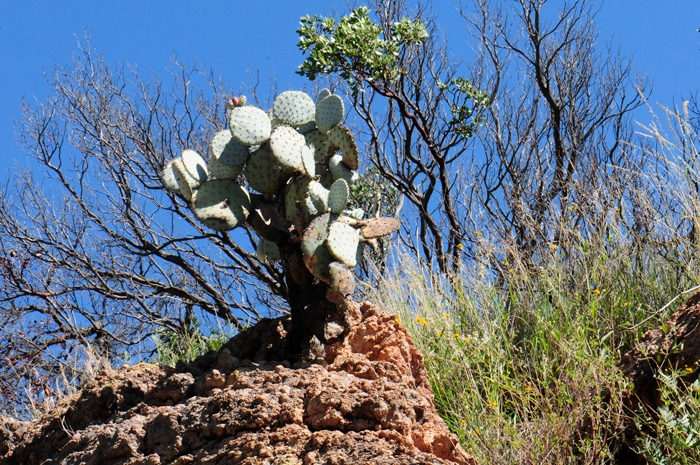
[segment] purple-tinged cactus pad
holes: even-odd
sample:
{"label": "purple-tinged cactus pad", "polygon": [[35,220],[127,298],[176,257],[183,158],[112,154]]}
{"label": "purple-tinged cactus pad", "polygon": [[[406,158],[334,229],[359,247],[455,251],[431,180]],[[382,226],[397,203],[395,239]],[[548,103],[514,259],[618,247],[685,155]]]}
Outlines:
{"label": "purple-tinged cactus pad", "polygon": [[359,222],[362,227],[361,232],[364,239],[372,239],[382,237],[391,234],[399,229],[400,225],[400,221],[398,219],[386,217],[380,218],[372,218]]}
{"label": "purple-tinged cactus pad", "polygon": [[344,264],[337,262],[333,262],[329,265],[329,269],[331,280],[331,291],[337,291],[346,296],[347,296],[353,293],[355,289],[355,280],[352,271]]}

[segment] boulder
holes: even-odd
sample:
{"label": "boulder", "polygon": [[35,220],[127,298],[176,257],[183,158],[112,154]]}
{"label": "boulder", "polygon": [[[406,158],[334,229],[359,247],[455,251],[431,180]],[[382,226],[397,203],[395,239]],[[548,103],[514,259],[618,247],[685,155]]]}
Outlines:
{"label": "boulder", "polygon": [[290,363],[280,358],[284,354],[285,338],[290,323],[288,319],[268,319],[235,336],[219,350],[172,368],[149,364],[140,364],[100,373],[96,379],[87,384],[65,408],[31,423],[0,421],[0,464],[72,464],[77,463],[122,464],[372,464],[476,464],[472,457],[466,454],[435,410],[430,384],[421,356],[407,331],[391,316],[372,305],[351,303],[348,310],[352,329],[344,340],[328,347],[315,363]]}

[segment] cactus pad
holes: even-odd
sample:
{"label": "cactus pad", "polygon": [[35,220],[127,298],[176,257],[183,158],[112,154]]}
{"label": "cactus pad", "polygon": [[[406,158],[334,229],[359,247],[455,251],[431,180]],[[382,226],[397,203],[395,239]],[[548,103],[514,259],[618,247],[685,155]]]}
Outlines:
{"label": "cactus pad", "polygon": [[309,95],[303,92],[297,91],[286,91],[279,95],[275,100],[273,104],[273,113],[276,118],[293,127],[299,127],[313,121],[315,113],[315,104]]}
{"label": "cactus pad", "polygon": [[332,175],[334,180],[343,179],[350,185],[354,184],[359,178],[359,176],[356,171],[354,171],[347,167],[343,162],[343,156],[339,154],[335,154],[329,161],[329,169]]}
{"label": "cactus pad", "polygon": [[328,135],[324,134],[317,130],[315,130],[308,133],[304,134],[307,146],[313,146],[314,150],[314,156],[317,163],[321,163],[325,164],[329,148],[328,141]]}
{"label": "cactus pad", "polygon": [[270,137],[269,144],[270,148],[282,170],[291,174],[297,171],[303,170],[302,163],[302,148],[305,147],[305,138],[293,128],[289,126],[278,126],[272,133]]}
{"label": "cactus pad", "polygon": [[196,218],[206,226],[217,231],[225,231],[233,229],[243,223],[246,219],[250,210],[250,202],[248,192],[235,181],[226,179],[208,181],[202,184],[193,197],[192,210]]}
{"label": "cactus pad", "polygon": [[225,163],[221,161],[217,158],[213,157],[209,161],[209,168],[210,174],[213,178],[220,179],[236,179],[240,174],[243,168],[243,165],[236,166]]}
{"label": "cactus pad", "polygon": [[332,95],[330,90],[326,88],[323,88],[318,94],[316,100],[316,104],[317,104],[323,100],[331,95]]}
{"label": "cactus pad", "polygon": [[206,166],[206,162],[195,150],[187,149],[182,151],[181,159],[186,172],[194,179],[200,183],[206,181],[208,177],[208,170]]}
{"label": "cactus pad", "polygon": [[360,221],[364,217],[365,213],[364,209],[359,208],[355,208],[344,213],[351,218]]}
{"label": "cactus pad", "polygon": [[319,182],[315,180],[311,180],[308,186],[309,191],[309,195],[313,203],[317,210],[321,213],[325,213],[329,211],[328,198],[329,200],[329,191]]}
{"label": "cactus pad", "polygon": [[245,175],[251,187],[257,191],[266,194],[271,194],[275,192],[289,179],[290,175],[284,172],[279,165],[268,144],[266,142],[259,150],[252,154],[245,168]]}
{"label": "cactus pad", "polygon": [[263,110],[250,106],[238,107],[231,110],[230,119],[230,129],[234,138],[241,143],[247,146],[261,144],[269,139],[272,130],[270,118]]}
{"label": "cactus pad", "polygon": [[258,258],[261,262],[269,261],[267,262],[276,262],[281,260],[281,256],[280,251],[277,245],[273,242],[267,240],[263,238],[260,241],[256,249],[256,253]]}
{"label": "cactus pad", "polygon": [[175,160],[172,160],[167,163],[163,169],[160,174],[160,178],[164,187],[171,192],[180,193],[180,188],[176,177],[174,171],[174,166]]}
{"label": "cactus pad", "polygon": [[363,238],[370,239],[382,237],[391,234],[399,229],[400,225],[399,219],[385,217],[383,218],[373,218],[365,220],[360,223],[362,227],[361,231]]}
{"label": "cactus pad", "polygon": [[337,262],[333,262],[329,265],[329,269],[331,280],[331,291],[337,291],[346,296],[352,294],[355,288],[355,280],[352,271],[344,264]]}
{"label": "cactus pad", "polygon": [[314,148],[304,145],[301,152],[302,158],[302,163],[304,172],[307,176],[312,178],[315,177],[316,169],[316,165],[314,155]]}
{"label": "cactus pad", "polygon": [[342,99],[336,95],[330,95],[317,103],[315,111],[315,120],[318,130],[323,133],[327,133],[335,126],[342,121],[344,114],[344,107]]}
{"label": "cactus pad", "polygon": [[327,245],[328,231],[328,227],[329,223],[335,220],[336,216],[327,213],[317,217],[308,225],[303,234],[301,248],[302,249],[304,262],[308,270],[315,276],[322,281],[330,285],[331,279],[329,268],[330,263],[334,261],[333,257]]}
{"label": "cactus pad", "polygon": [[345,126],[337,125],[329,132],[329,151],[332,157],[339,150],[343,155],[343,163],[349,168],[353,170],[357,170],[359,166],[359,156],[357,146],[354,137],[351,132],[350,129]]}
{"label": "cactus pad", "polygon": [[173,173],[178,185],[178,191],[185,199],[189,201],[192,199],[193,191],[199,187],[200,183],[189,175],[184,166],[181,158],[173,159],[172,169]]}
{"label": "cactus pad", "polygon": [[303,125],[297,128],[297,131],[301,133],[301,134],[305,134],[310,132],[316,130],[317,128],[315,121],[310,121],[310,122]]}
{"label": "cactus pad", "polygon": [[345,209],[350,193],[348,183],[343,179],[338,179],[333,184],[328,194],[328,205],[331,212],[335,214],[340,214]]}
{"label": "cactus pad", "polygon": [[249,147],[240,143],[234,138],[229,130],[222,130],[215,134],[210,144],[212,154],[215,159],[226,164],[239,167],[239,173],[250,156]]}
{"label": "cactus pad", "polygon": [[350,267],[354,267],[361,261],[362,255],[362,244],[360,241],[360,235],[359,231],[344,222],[336,221],[330,225],[327,239],[328,247],[332,255],[338,260]]}

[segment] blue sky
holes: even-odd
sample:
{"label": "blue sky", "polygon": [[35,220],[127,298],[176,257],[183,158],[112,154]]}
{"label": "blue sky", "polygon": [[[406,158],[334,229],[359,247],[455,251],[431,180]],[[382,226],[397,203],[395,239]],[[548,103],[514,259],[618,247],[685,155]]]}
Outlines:
{"label": "blue sky", "polygon": [[[43,99],[48,90],[42,73],[51,71],[56,63],[67,64],[79,38],[88,30],[94,47],[103,52],[111,63],[128,61],[142,72],[151,70],[163,77],[175,51],[184,62],[196,59],[212,66],[214,71],[236,87],[247,80],[246,67],[258,68],[263,76],[275,74],[282,89],[303,87],[305,81],[294,73],[303,57],[296,47],[299,17],[308,14],[329,15],[335,7],[340,14],[348,11],[341,1],[299,1],[261,0],[184,2],[179,0],[99,2],[80,0],[63,1],[18,1],[0,0],[0,143],[3,149],[0,159],[0,180],[5,180],[11,167],[26,164],[27,157],[16,144],[12,123],[21,117],[19,108],[22,97]],[[620,47],[622,54],[632,56],[634,66],[655,81],[651,102],[670,105],[674,96],[679,100],[699,90],[700,72],[700,3],[696,0],[677,0],[666,2],[655,0],[610,0],[603,4],[597,19],[601,32],[601,42],[607,40]],[[454,54],[468,56],[469,46],[462,18],[456,12],[455,1],[436,1],[435,10]],[[649,120],[648,112],[644,110],[637,114],[639,121]]]}

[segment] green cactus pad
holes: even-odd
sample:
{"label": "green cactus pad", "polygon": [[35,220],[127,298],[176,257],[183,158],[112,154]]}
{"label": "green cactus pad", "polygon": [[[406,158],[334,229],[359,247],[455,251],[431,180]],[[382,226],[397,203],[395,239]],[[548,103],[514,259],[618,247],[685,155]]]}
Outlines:
{"label": "green cactus pad", "polygon": [[343,163],[343,156],[339,154],[335,154],[329,161],[329,169],[332,175],[334,180],[343,179],[351,186],[360,178],[357,172],[350,169]]}
{"label": "green cactus pad", "polygon": [[175,159],[169,161],[162,170],[160,174],[160,178],[162,182],[164,187],[171,192],[180,193],[180,188],[174,171],[175,169],[174,165]]}
{"label": "green cactus pad", "polygon": [[305,134],[310,132],[316,130],[317,128],[315,121],[310,121],[310,122],[303,125],[297,128],[297,131],[301,133],[301,134]]}
{"label": "green cactus pad", "polygon": [[340,125],[336,125],[329,133],[329,152],[332,157],[338,151],[342,152],[343,156],[343,163],[349,168],[353,170],[357,170],[359,166],[359,156],[357,146],[353,135],[348,127]]}
{"label": "green cactus pad", "polygon": [[340,214],[344,210],[349,198],[350,193],[348,183],[343,179],[338,179],[333,184],[328,194],[328,205],[331,212],[335,214]]}
{"label": "green cactus pad", "polygon": [[250,156],[249,147],[242,144],[232,137],[231,130],[223,130],[216,133],[210,144],[212,154],[215,159],[221,162],[235,167],[239,167],[240,172]]}
{"label": "green cactus pad", "polygon": [[342,99],[336,95],[331,95],[317,103],[315,113],[315,120],[318,130],[323,133],[327,133],[335,126],[342,121],[344,114],[344,107]]}
{"label": "green cactus pad", "polygon": [[265,263],[267,260],[267,256],[264,243],[263,244],[264,239],[261,239],[258,243],[257,247],[256,248],[256,255],[258,259],[261,263]]}
{"label": "green cactus pad", "polygon": [[318,94],[316,100],[316,104],[317,104],[323,100],[331,95],[332,95],[330,90],[326,88],[323,88]]}
{"label": "green cactus pad", "polygon": [[173,159],[173,173],[178,185],[178,191],[186,200],[190,201],[193,195],[193,191],[199,187],[200,183],[189,175],[184,166],[181,158]]}
{"label": "green cactus pad", "polygon": [[252,154],[245,168],[244,172],[251,187],[257,191],[266,194],[271,194],[277,191],[289,179],[290,175],[284,172],[279,165],[268,144],[266,142],[259,150]]}
{"label": "green cactus pad", "polygon": [[303,234],[301,247],[303,254],[304,262],[307,268],[312,274],[325,283],[330,284],[331,278],[329,268],[330,263],[335,261],[327,245],[328,231],[328,225],[338,217],[327,213],[317,217],[308,225]]}
{"label": "green cactus pad", "polygon": [[302,149],[302,163],[304,171],[307,176],[312,178],[315,177],[316,169],[316,165],[314,157],[314,148],[304,145]]}
{"label": "green cactus pad", "polygon": [[273,113],[276,118],[293,127],[299,127],[313,121],[315,113],[315,104],[309,95],[303,92],[297,91],[286,91],[279,95],[275,100],[273,104]]}
{"label": "green cactus pad", "polygon": [[313,146],[314,148],[314,156],[317,163],[327,163],[327,156],[329,148],[328,141],[328,135],[324,134],[317,130],[315,130],[305,134],[306,145]]}
{"label": "green cactus pad", "polygon": [[327,240],[328,248],[333,256],[338,260],[350,267],[356,266],[362,260],[362,244],[360,240],[360,235],[359,231],[344,222],[336,221],[331,224],[329,228]]}
{"label": "green cactus pad", "polygon": [[315,180],[309,181],[308,188],[309,196],[313,203],[318,213],[325,213],[329,211],[328,199],[329,197],[329,191],[319,182]]}
{"label": "green cactus pad", "polygon": [[347,296],[353,293],[355,289],[355,280],[352,271],[345,265],[339,262],[332,262],[329,266],[329,271],[331,279],[331,291],[336,291],[346,296]]}
{"label": "green cactus pad", "polygon": [[355,208],[355,209],[344,211],[343,214],[355,220],[361,221],[365,215],[365,211],[363,209],[359,208]]}
{"label": "green cactus pad", "polygon": [[209,170],[210,174],[213,178],[220,179],[235,179],[239,176],[243,169],[243,165],[236,166],[225,163],[221,161],[217,158],[213,157],[209,161]]}
{"label": "green cactus pad", "polygon": [[298,199],[297,184],[293,179],[286,187],[285,194],[285,218],[291,221],[294,219],[296,212],[296,203]]}
{"label": "green cactus pad", "polygon": [[181,157],[183,165],[186,171],[192,178],[201,183],[207,180],[208,176],[208,170],[206,166],[206,162],[204,160],[195,150],[185,149],[182,153]]}
{"label": "green cactus pad", "polygon": [[302,148],[305,147],[305,138],[293,128],[289,126],[278,126],[272,133],[270,137],[269,144],[271,150],[282,169],[291,175],[296,171],[302,171]]}
{"label": "green cactus pad", "polygon": [[235,139],[246,146],[250,146],[263,143],[269,139],[272,130],[270,118],[263,110],[250,106],[237,107],[230,111],[230,129],[232,134]]}
{"label": "green cactus pad", "polygon": [[391,234],[399,229],[400,225],[400,221],[394,218],[382,217],[384,218],[373,218],[365,220],[360,223],[362,227],[361,232],[364,239],[372,239],[382,237]]}
{"label": "green cactus pad", "polygon": [[277,245],[273,242],[269,241],[265,239],[261,239],[256,249],[256,253],[260,261],[263,262],[267,261],[270,262],[276,262],[281,260],[281,256],[280,251]]}
{"label": "green cactus pad", "polygon": [[250,210],[250,200],[247,191],[235,181],[228,179],[210,180],[202,184],[193,197],[192,210],[196,218],[206,226],[217,231],[225,231],[233,229],[243,223],[246,219]]}

